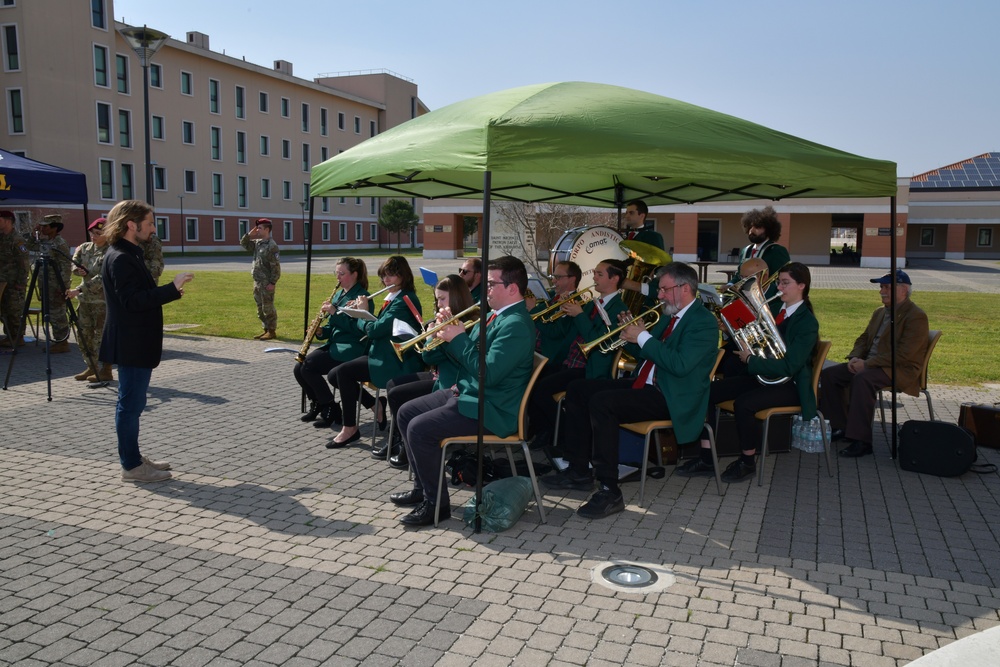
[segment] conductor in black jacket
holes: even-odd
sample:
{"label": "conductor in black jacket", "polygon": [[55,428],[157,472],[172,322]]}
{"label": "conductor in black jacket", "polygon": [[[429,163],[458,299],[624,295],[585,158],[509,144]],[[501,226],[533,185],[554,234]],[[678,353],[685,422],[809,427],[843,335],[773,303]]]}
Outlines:
{"label": "conductor in black jacket", "polygon": [[140,416],[146,404],[146,397],[152,370],[161,362],[163,329],[162,305],[181,298],[183,285],[194,278],[192,273],[179,273],[172,282],[158,287],[145,264],[141,243],[146,242],[155,232],[153,210],[144,203],[136,200],[126,200],[117,204],[107,216],[104,232],[110,246],[105,256],[102,273],[107,309],[107,314],[99,357],[102,362],[119,365],[119,385],[115,421],[123,480],[135,482],[162,481],[171,477],[169,463],[153,461],[141,455],[138,442]]}

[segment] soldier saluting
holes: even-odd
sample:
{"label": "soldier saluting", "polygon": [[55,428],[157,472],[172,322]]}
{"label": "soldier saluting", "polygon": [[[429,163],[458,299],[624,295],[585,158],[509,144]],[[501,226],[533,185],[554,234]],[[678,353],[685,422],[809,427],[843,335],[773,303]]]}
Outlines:
{"label": "soldier saluting", "polygon": [[243,248],[254,253],[251,271],[254,282],[253,294],[257,309],[257,314],[263,326],[263,332],[253,337],[260,340],[270,340],[276,338],[277,313],[274,304],[274,292],[276,283],[280,277],[280,262],[278,246],[271,237],[272,227],[271,219],[259,218],[252,230],[240,240]]}

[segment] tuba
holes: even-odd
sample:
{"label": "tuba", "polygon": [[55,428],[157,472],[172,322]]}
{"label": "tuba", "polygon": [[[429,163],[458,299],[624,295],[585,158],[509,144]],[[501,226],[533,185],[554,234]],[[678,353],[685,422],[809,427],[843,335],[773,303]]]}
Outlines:
{"label": "tuba", "polygon": [[[672,262],[671,255],[653,245],[632,240],[626,240],[619,243],[619,248],[633,260],[624,279],[642,283],[649,283],[657,268]],[[642,293],[629,290],[623,290],[621,297],[626,309],[633,313],[645,311],[646,298]]]}
{"label": "tuba", "polygon": [[[733,298],[716,309],[716,314],[730,337],[741,349],[761,358],[782,359],[786,352],[786,347],[771,313],[756,275],[752,275],[727,288],[725,292]],[[778,385],[787,382],[791,377],[767,377],[758,375],[757,379],[764,385]]]}

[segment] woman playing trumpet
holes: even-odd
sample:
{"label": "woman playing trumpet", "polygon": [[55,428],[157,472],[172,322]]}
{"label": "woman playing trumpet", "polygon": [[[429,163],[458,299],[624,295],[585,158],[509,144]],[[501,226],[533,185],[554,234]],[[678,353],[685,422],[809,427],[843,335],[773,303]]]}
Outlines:
{"label": "woman playing trumpet", "polygon": [[[426,371],[398,376],[389,381],[387,388],[388,405],[394,416],[398,409],[408,401],[440,389],[451,387],[457,383],[459,369],[455,362],[445,353],[443,345],[421,352],[424,363],[434,368],[434,371]],[[437,313],[435,320],[428,323],[428,327],[432,327],[450,319],[454,315],[469,310],[473,303],[472,295],[465,281],[459,275],[448,275],[437,283],[434,290]],[[401,437],[394,423],[390,440],[392,449],[388,463],[395,468],[405,469],[408,463]],[[386,451],[376,449],[372,454],[373,458],[385,458]],[[468,318],[477,319],[477,315],[470,313]]]}
{"label": "woman playing trumpet", "polygon": [[[355,320],[339,310],[362,296],[368,296],[368,279],[366,265],[361,259],[346,256],[335,265],[339,288],[320,308],[328,316],[324,326],[316,333],[316,339],[326,341],[324,345],[309,352],[302,363],[296,363],[293,372],[296,380],[304,390],[310,402],[310,410],[300,418],[305,422],[315,421],[316,428],[325,428],[342,422],[341,412],[326,380],[327,374],[339,365],[363,355],[366,347],[362,340],[362,333],[347,326]],[[339,322],[344,326],[336,327],[334,322]]]}
{"label": "woman playing trumpet", "polygon": [[[394,376],[418,371],[424,366],[420,358],[414,351],[404,355],[403,361],[399,360],[392,345],[394,321],[398,319],[408,324],[415,330],[421,330],[420,314],[421,306],[415,291],[413,274],[404,256],[390,256],[377,271],[388,292],[375,321],[355,320],[345,323],[335,323],[336,327],[357,332],[366,337],[368,342],[367,354],[337,366],[328,376],[331,383],[340,390],[343,425],[339,433],[327,444],[326,448],[340,448],[360,438],[356,414],[358,399],[367,408],[375,407],[374,398],[360,387],[363,382],[370,382],[383,389]],[[376,420],[381,429],[386,422],[384,399],[379,401]],[[369,308],[368,297],[362,296],[357,303],[360,308]]]}

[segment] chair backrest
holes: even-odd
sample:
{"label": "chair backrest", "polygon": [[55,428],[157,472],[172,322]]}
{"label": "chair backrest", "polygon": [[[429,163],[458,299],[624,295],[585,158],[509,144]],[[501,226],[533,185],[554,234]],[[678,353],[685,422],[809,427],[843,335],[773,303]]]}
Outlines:
{"label": "chair backrest", "polygon": [[527,408],[531,393],[536,382],[543,368],[548,361],[547,357],[535,352],[533,362],[533,371],[525,390],[520,405],[518,417],[518,438],[522,440],[526,439],[527,433]]}
{"label": "chair backrest", "polygon": [[822,340],[817,343],[816,355],[813,368],[812,384],[814,395],[818,398],[818,390],[820,375],[829,352],[832,346],[832,341],[826,340]]}
{"label": "chair backrest", "polygon": [[718,352],[716,361],[711,371],[709,378],[710,382],[714,381],[716,373],[721,362],[721,361],[725,354],[725,348],[720,348]]}
{"label": "chair backrest", "polygon": [[929,342],[923,362],[920,381],[921,385],[920,390],[926,390],[928,381],[928,371],[930,358],[942,334],[942,330],[929,330]]}

